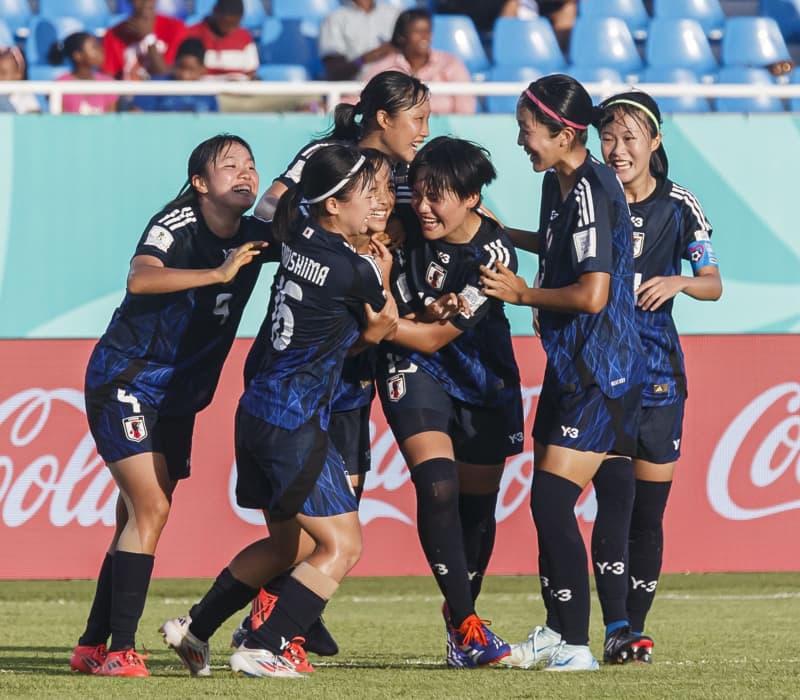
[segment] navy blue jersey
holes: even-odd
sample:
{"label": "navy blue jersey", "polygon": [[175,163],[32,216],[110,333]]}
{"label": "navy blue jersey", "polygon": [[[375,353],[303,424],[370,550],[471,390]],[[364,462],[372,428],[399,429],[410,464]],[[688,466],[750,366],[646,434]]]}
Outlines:
{"label": "navy blue jersey", "polygon": [[550,367],[561,385],[596,385],[610,398],[619,398],[629,389],[645,381],[644,357],[635,322],[634,281],[632,246],[632,226],[628,206],[620,183],[612,170],[587,154],[586,161],[577,169],[573,188],[562,201],[557,175],[552,171],[547,172],[543,180],[539,230],[545,232],[539,254],[539,285],[543,288],[561,288],[576,283],[582,274],[594,272],[610,273],[609,297],[606,306],[597,314],[575,314],[539,309],[540,332]]}
{"label": "navy blue jersey", "polygon": [[[223,363],[229,352],[246,303],[256,282],[262,263],[275,258],[277,246],[272,244],[242,268],[231,282],[164,294],[126,294],[92,353],[86,372],[86,389],[93,390],[107,386],[119,386],[140,401],[159,410],[164,415],[179,416],[193,414],[208,405],[216,388]],[[199,206],[161,210],[151,219],[139,241],[135,254],[157,257],[166,267],[182,269],[205,269],[219,267],[232,249],[254,240],[271,240],[271,225],[252,217],[242,217],[240,228],[233,238],[222,239],[210,231],[202,217]]]}
{"label": "navy blue jersey", "polygon": [[[691,248],[697,241],[709,241],[712,230],[699,203],[692,193],[667,179],[661,179],[654,192],[646,199],[630,205],[633,224],[633,242],[635,273],[635,286],[653,277],[681,275],[681,260],[691,260]],[[636,321],[647,359],[647,380],[643,396],[643,405],[648,406],[666,405],[681,400],[685,393],[685,373],[683,357],[676,328],[672,317],[673,299],[669,299],[653,312],[636,308]]]}
{"label": "navy blue jersey", "polygon": [[356,339],[364,322],[363,304],[368,303],[377,311],[383,307],[385,299],[379,267],[370,257],[358,255],[342,236],[316,226],[307,218],[289,243],[283,243],[280,263],[273,282],[268,310],[260,329],[247,364],[249,380],[240,404],[244,410],[265,422],[287,429],[296,429],[319,413],[321,427],[326,428],[333,396],[348,349]]}
{"label": "navy blue jersey", "polygon": [[369,405],[373,401],[375,390],[374,384],[375,372],[375,348],[371,347],[353,356],[347,356],[344,361],[340,379],[335,391],[331,407],[332,412],[347,411]]}
{"label": "navy blue jersey", "polygon": [[444,388],[449,395],[470,404],[482,406],[502,405],[518,396],[520,380],[511,342],[510,324],[505,316],[503,301],[485,296],[479,282],[481,265],[492,266],[499,261],[516,273],[517,261],[514,247],[503,228],[490,219],[481,216],[481,224],[475,236],[467,243],[453,244],[443,240],[427,241],[417,230],[408,232],[405,246],[396,273],[393,267],[393,290],[402,314],[411,311],[423,311],[425,306],[444,294],[453,292],[464,297],[472,312],[471,316],[460,314],[449,321],[463,332],[457,338],[433,354],[427,355],[391,344],[389,353],[380,353],[381,376],[418,367],[432,375]]}

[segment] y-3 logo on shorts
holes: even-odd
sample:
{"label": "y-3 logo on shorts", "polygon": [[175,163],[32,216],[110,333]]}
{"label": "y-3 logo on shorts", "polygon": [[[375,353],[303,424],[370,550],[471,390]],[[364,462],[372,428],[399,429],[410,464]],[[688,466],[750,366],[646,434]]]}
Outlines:
{"label": "y-3 logo on shorts", "polygon": [[509,434],[508,437],[509,440],[512,445],[517,444],[521,444],[524,440],[524,436],[522,432],[516,432],[518,433]]}
{"label": "y-3 logo on shorts", "polygon": [[681,440],[680,439],[672,440],[674,449],[677,450],[679,449]]}
{"label": "y-3 logo on shorts", "polygon": [[569,437],[574,439],[579,436],[579,429],[571,426],[567,426],[561,425],[562,433],[563,437]]}

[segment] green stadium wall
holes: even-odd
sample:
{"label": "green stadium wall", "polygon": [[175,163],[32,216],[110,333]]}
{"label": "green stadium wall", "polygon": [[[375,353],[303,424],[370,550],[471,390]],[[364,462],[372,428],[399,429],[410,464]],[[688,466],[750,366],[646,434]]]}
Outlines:
{"label": "green stadium wall", "polygon": [[[250,142],[255,153],[263,191],[303,144],[323,132],[331,122],[324,116],[306,114],[224,115],[163,115],[123,114],[102,116],[0,115],[0,338],[93,338],[101,334],[123,294],[128,262],[148,218],[177,192],[186,178],[186,163],[191,149],[202,140],[221,131],[239,134]],[[800,331],[800,238],[792,202],[799,197],[796,170],[800,158],[799,119],[786,115],[677,115],[664,123],[671,178],[696,193],[714,229],[714,241],[725,285],[720,303],[704,305],[682,297],[676,304],[677,325],[683,334],[782,334]],[[510,225],[531,228],[536,226],[541,176],[532,172],[528,160],[516,144],[516,125],[512,115],[434,117],[431,123],[431,135],[451,134],[477,141],[489,149],[500,176],[485,194],[485,203]],[[265,304],[251,303],[240,330],[242,337],[255,335]],[[511,309],[515,335],[531,334],[530,314],[525,309]],[[522,253],[522,275],[533,278],[535,259]],[[270,275],[263,276],[254,300],[266,299]],[[589,147],[599,156],[597,136],[592,132]]]}

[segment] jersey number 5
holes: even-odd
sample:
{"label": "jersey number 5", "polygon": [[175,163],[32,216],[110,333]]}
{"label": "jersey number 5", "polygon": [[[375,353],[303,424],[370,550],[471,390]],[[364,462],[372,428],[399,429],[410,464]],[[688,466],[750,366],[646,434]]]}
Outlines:
{"label": "jersey number 5", "polygon": [[276,296],[272,319],[271,340],[274,348],[280,351],[284,350],[289,346],[294,330],[294,317],[291,309],[287,303],[287,297],[299,302],[303,300],[303,290],[296,282],[281,277],[276,287]]}

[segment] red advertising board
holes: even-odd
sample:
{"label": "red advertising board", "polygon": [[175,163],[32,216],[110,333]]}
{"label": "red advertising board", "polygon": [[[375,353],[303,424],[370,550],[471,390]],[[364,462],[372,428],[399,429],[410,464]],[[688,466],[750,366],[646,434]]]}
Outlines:
{"label": "red advertising board", "polygon": [[[800,530],[800,336],[762,336],[693,336],[684,338],[690,389],[682,451],[665,523],[665,570],[670,572],[800,570],[800,552],[790,533]],[[95,450],[86,422],[82,391],[83,371],[94,341],[8,340],[0,343],[0,578],[93,578],[113,530],[115,488]],[[241,368],[250,341],[240,339],[235,345],[213,403],[198,419],[194,443],[192,478],[178,486],[172,513],[156,555],[156,577],[214,576],[241,547],[266,533],[259,512],[238,510],[232,498],[235,473],[232,445],[233,412],[241,389]],[[414,526],[414,495],[407,470],[377,405],[373,413],[373,465],[360,511],[365,537],[364,556],[353,573],[363,575],[427,574]],[[529,436],[524,453],[507,464],[498,507],[498,537],[490,571],[497,574],[532,573],[537,557],[535,534],[528,506],[532,461]],[[515,338],[515,349],[522,370],[528,435],[535,409],[545,359],[537,338]],[[582,530],[588,536],[596,507],[590,488],[576,506]]]}

